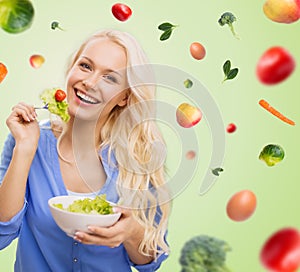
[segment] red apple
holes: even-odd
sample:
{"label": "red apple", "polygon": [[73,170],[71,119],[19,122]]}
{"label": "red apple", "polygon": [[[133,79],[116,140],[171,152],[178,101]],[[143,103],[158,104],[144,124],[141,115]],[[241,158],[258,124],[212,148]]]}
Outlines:
{"label": "red apple", "polygon": [[43,56],[39,55],[35,54],[37,55],[32,55],[29,60],[30,61],[30,65],[34,68],[36,68],[36,69],[41,67],[41,65],[45,62],[45,58]]}
{"label": "red apple", "polygon": [[195,125],[200,121],[202,117],[202,113],[199,108],[193,106],[187,103],[181,103],[183,104],[179,105],[176,111],[176,119],[179,125],[185,128],[189,128]]}
{"label": "red apple", "polygon": [[266,1],[263,6],[263,10],[266,16],[271,20],[275,22],[289,24],[297,21],[300,17],[300,0],[266,0]]}

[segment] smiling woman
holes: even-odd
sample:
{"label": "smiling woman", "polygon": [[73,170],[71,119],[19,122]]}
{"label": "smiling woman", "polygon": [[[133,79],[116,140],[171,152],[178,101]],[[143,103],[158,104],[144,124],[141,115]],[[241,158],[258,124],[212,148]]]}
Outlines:
{"label": "smiling woman", "polygon": [[[7,119],[7,123],[10,133],[4,145],[0,170],[0,234],[0,249],[5,248],[18,236],[18,248],[15,265],[15,271],[73,271],[80,267],[84,271],[131,271],[131,267],[135,267],[138,271],[156,271],[167,257],[169,249],[166,236],[170,207],[169,191],[165,189],[164,155],[156,145],[164,147],[164,141],[156,124],[153,120],[154,109],[152,101],[155,97],[155,87],[147,85],[150,71],[141,74],[141,69],[134,69],[133,66],[144,66],[148,63],[143,51],[132,36],[121,31],[109,30],[97,33],[84,42],[75,54],[67,71],[66,86],[69,120],[65,122],[57,122],[47,121],[40,125],[36,119],[37,115],[33,107],[25,103],[20,103],[15,106]],[[78,230],[73,237],[69,237],[55,224],[47,205],[49,198],[66,194],[88,197],[105,194],[109,202],[120,203],[114,210],[121,213],[120,219],[111,227],[88,226],[89,232]],[[161,158],[152,162],[149,158]]]}
{"label": "smiling woman", "polygon": [[[112,109],[117,105],[121,107],[125,106],[127,102],[127,94],[126,67],[127,63],[125,51],[120,45],[106,38],[97,38],[89,42],[84,48],[68,72],[67,81],[67,90],[70,114],[76,115],[78,119],[81,114],[94,114],[94,118],[99,119],[98,121],[104,123]],[[93,118],[92,116],[86,116],[86,118]],[[87,111],[84,110],[88,107]],[[98,117],[100,113],[100,118]]]}

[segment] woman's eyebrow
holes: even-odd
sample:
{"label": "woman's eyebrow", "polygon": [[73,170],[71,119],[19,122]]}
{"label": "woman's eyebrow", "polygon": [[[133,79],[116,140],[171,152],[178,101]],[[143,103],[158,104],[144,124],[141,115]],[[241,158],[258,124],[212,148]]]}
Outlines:
{"label": "woman's eyebrow", "polygon": [[[117,71],[107,67],[102,67],[105,72],[114,73],[115,73],[121,77],[122,77],[122,74]],[[95,63],[90,58],[86,56],[83,56],[81,57],[89,61],[91,64],[95,66]]]}

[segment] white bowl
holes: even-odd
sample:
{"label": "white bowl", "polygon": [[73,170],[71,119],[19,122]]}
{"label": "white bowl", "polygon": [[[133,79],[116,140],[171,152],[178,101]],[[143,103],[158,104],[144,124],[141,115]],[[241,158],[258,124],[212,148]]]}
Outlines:
{"label": "white bowl", "polygon": [[[111,226],[118,221],[119,217],[120,217],[121,213],[117,213],[104,215],[98,214],[91,214],[77,213],[66,211],[52,205],[55,204],[62,204],[65,209],[76,200],[85,198],[78,196],[69,196],[65,195],[63,196],[57,196],[49,199],[48,204],[52,215],[56,223],[68,236],[73,237],[76,231],[80,231],[89,232],[87,227],[91,225],[96,226],[103,227],[107,227]],[[113,205],[115,203],[110,203]]]}

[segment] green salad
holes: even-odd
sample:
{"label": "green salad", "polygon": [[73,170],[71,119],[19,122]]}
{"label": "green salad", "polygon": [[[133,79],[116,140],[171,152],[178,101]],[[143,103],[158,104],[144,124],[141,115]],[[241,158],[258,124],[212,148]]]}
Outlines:
{"label": "green salad", "polygon": [[45,106],[45,108],[49,110],[49,112],[50,112],[59,116],[65,122],[67,122],[70,118],[69,114],[68,113],[68,103],[65,101],[57,101],[55,98],[56,91],[60,89],[56,88],[53,88],[51,89],[46,89],[41,93],[40,98],[43,102]]}
{"label": "green salad", "polygon": [[57,204],[52,205],[60,209],[76,213],[93,214],[100,214],[104,215],[109,214],[113,214],[113,208],[110,203],[109,204],[106,200],[106,195],[99,195],[101,196],[97,196],[93,199],[89,198],[87,198],[76,200],[66,208],[65,209],[61,203]]}

